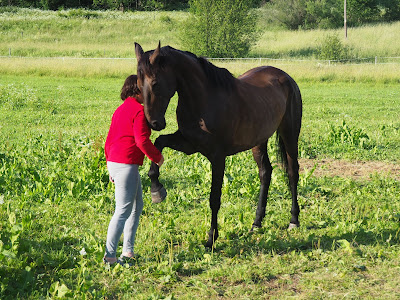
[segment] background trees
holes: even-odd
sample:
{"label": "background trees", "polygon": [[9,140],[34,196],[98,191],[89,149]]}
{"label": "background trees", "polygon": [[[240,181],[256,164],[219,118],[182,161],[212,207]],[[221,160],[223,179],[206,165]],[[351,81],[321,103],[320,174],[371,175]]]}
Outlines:
{"label": "background trees", "polygon": [[[331,28],[336,28],[343,25],[343,20],[344,0],[271,0],[265,5],[264,12],[264,16],[269,24],[277,26],[282,26],[289,29],[305,29],[320,28],[324,29]],[[373,22],[391,21],[400,20],[400,0],[347,0],[347,14],[349,26],[357,26]]]}

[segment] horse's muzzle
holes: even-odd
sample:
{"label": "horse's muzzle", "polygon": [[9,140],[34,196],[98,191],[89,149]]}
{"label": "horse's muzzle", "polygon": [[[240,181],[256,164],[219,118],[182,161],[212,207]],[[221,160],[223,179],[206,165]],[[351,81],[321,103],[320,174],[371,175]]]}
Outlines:
{"label": "horse's muzzle", "polygon": [[150,122],[150,125],[152,129],[158,131],[162,130],[166,127],[166,123],[165,120],[160,121],[158,120],[154,120]]}

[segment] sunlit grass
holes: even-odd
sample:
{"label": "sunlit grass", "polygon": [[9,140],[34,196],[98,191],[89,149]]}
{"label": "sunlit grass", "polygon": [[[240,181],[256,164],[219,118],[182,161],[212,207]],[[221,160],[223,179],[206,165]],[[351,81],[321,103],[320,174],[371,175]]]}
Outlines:
{"label": "sunlit grass", "polygon": [[[106,12],[94,11],[95,17],[90,18],[70,16],[68,11],[55,12],[23,9],[12,12],[6,12],[0,13],[0,55],[8,55],[10,49],[13,56],[52,56],[99,57],[133,57],[133,42],[139,42],[145,50],[154,49],[159,41],[164,45],[170,45],[177,48],[181,48],[180,31],[189,14],[188,12],[120,12],[112,11]],[[344,39],[344,33],[343,29],[331,30],[303,30],[293,31],[270,28],[260,21],[258,27],[260,38],[251,48],[249,57],[294,58],[316,58],[321,40],[328,34],[337,34],[350,49],[350,56],[355,57],[393,57],[400,56],[400,21],[389,24],[380,24],[348,29],[348,38]],[[262,12],[258,15],[262,19]]]}
{"label": "sunlit grass", "polygon": [[[130,59],[0,58],[0,298],[9,299],[77,298],[82,299],[255,299],[396,298],[400,293],[399,271],[400,261],[399,236],[400,186],[398,180],[382,174],[371,174],[369,179],[355,180],[341,176],[315,177],[311,169],[300,173],[299,196],[301,228],[287,231],[290,214],[290,195],[283,173],[277,166],[276,154],[271,151],[270,156],[274,169],[263,228],[254,234],[249,232],[255,213],[259,182],[256,165],[249,151],[227,158],[219,219],[220,236],[213,251],[206,251],[203,246],[210,223],[209,195],[211,180],[210,162],[198,153],[190,156],[168,149],[164,150],[166,161],[161,170],[161,180],[169,191],[166,201],[158,205],[151,205],[148,159],[140,169],[145,204],[136,241],[137,264],[129,269],[119,267],[107,268],[102,263],[107,226],[114,209],[113,186],[109,184],[103,149],[112,114],[121,102],[119,92],[125,76],[136,72],[136,61],[133,54],[133,41],[139,41],[145,50],[154,49],[158,41],[180,48],[174,28],[187,13],[142,13],[100,12],[97,19],[72,19],[76,24],[61,21],[59,12],[22,10],[17,14],[0,14],[0,50],[8,55],[9,44],[29,56],[72,56],[76,58],[118,56]],[[274,37],[280,55],[300,58],[305,53],[311,61],[273,60],[211,60],[218,66],[227,68],[236,76],[258,65],[273,65],[286,71],[299,83],[304,104],[300,151],[301,158],[336,158],[354,160],[380,160],[398,164],[400,155],[399,86],[400,77],[398,64],[330,64],[313,60],[313,38],[324,35],[324,31],[288,33],[284,31]],[[167,127],[162,134],[176,131],[176,95],[166,113]],[[391,44],[398,33],[385,32],[385,28],[396,29],[399,23],[375,27],[376,32],[387,34],[388,53],[395,54]],[[372,27],[360,28],[359,36]],[[161,133],[152,131],[152,141]],[[157,18],[162,19],[163,26],[157,24]],[[360,46],[367,41],[360,37]],[[276,53],[259,51],[264,55]]]}
{"label": "sunlit grass", "polygon": [[[297,80],[332,81],[345,81],[349,82],[356,81],[399,82],[400,78],[399,64],[394,63],[384,64],[342,64],[313,61],[302,61],[253,59],[251,60],[210,60],[217,66],[227,68],[233,75],[238,76],[252,68],[263,65],[268,65],[280,68]],[[133,55],[130,59],[75,59],[66,57],[64,58],[0,58],[0,73],[11,75],[29,75],[77,77],[122,77],[136,73],[136,60]]]}
{"label": "sunlit grass", "polygon": [[[227,159],[219,218],[220,236],[213,251],[206,251],[203,246],[210,223],[209,195],[211,180],[210,162],[198,153],[190,156],[168,149],[164,150],[166,161],[161,170],[160,179],[168,190],[167,200],[159,205],[151,205],[148,159],[140,169],[145,205],[137,235],[135,250],[139,256],[136,265],[129,269],[119,267],[107,268],[101,263],[108,224],[114,209],[113,188],[109,183],[103,151],[104,138],[108,130],[112,113],[121,102],[118,96],[124,77],[112,78],[21,75],[3,75],[0,84],[0,162],[0,222],[1,232],[0,263],[0,297],[5,299],[80,298],[96,299],[115,298],[148,299],[247,298],[251,299],[296,297],[306,299],[336,297],[364,298],[365,294],[392,299],[399,295],[399,182],[389,176],[375,174],[361,182],[343,176],[317,178],[310,169],[300,173],[299,196],[301,228],[291,231],[287,230],[290,214],[290,195],[283,173],[277,166],[276,154],[271,150],[270,157],[274,166],[264,227],[256,233],[249,232],[255,213],[259,182],[256,165],[249,150]],[[305,157],[333,157],[357,160],[385,160],[399,162],[398,83],[306,81],[299,81],[304,103],[304,115],[300,143],[300,156]],[[177,100],[175,96],[166,112],[167,128],[164,133],[173,132],[176,127],[175,112]],[[330,124],[344,131],[343,119],[348,125],[345,143],[330,129]],[[368,134],[367,148],[356,141],[359,132]],[[160,133],[153,131],[152,140]],[[353,137],[355,143],[347,143]]]}

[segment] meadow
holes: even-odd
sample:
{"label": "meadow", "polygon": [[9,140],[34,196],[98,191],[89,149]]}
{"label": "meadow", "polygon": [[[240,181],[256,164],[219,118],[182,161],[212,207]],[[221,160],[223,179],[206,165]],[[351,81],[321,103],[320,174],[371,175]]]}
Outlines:
{"label": "meadow", "polygon": [[[212,252],[204,249],[210,218],[208,198],[211,181],[210,163],[198,153],[191,157],[165,148],[165,161],[160,178],[169,192],[167,199],[159,205],[151,204],[147,160],[141,170],[145,206],[137,236],[137,262],[131,269],[120,266],[108,268],[102,264],[107,226],[113,212],[113,186],[109,183],[103,151],[104,141],[113,112],[120,103],[119,94],[124,78],[135,71],[135,60],[80,60],[82,51],[99,58],[105,53],[110,57],[133,58],[132,41],[142,42],[145,50],[154,48],[154,41],[162,37],[179,47],[174,31],[145,36],[145,31],[134,38],[112,34],[113,29],[100,30],[101,18],[64,17],[68,12],[22,11],[7,16],[9,22],[1,22],[1,51],[11,47],[32,58],[0,58],[0,299],[82,298],[89,299],[264,299],[311,298],[394,299],[400,297],[400,175],[375,169],[365,178],[333,173],[317,176],[316,168],[330,169],[323,161],[356,163],[378,162],[398,168],[400,153],[400,75],[397,64],[328,65],[317,62],[277,61],[213,61],[237,75],[258,64],[273,64],[288,72],[298,82],[303,97],[304,111],[300,145],[300,163],[307,161],[309,167],[303,166],[299,181],[300,228],[288,231],[290,196],[284,175],[277,162],[272,140],[268,148],[274,168],[264,227],[253,234],[249,232],[255,213],[259,184],[255,162],[248,151],[228,158],[219,217],[220,236]],[[184,17],[185,12],[145,13],[142,22],[153,22],[154,27]],[[162,134],[176,130],[175,112],[177,97],[173,97],[167,112],[167,127]],[[109,11],[105,23],[130,32],[131,20],[111,20]],[[37,34],[36,41],[26,32],[46,21],[46,33]],[[19,33],[18,26],[24,26],[25,43],[20,43],[11,35]],[[43,59],[38,56],[60,56],[70,56],[63,59]],[[72,26],[61,34],[58,29],[70,22]],[[281,32],[283,39],[292,32]],[[278,33],[276,43],[283,43]],[[283,53],[291,53],[288,45]],[[153,140],[161,133],[153,132]]]}

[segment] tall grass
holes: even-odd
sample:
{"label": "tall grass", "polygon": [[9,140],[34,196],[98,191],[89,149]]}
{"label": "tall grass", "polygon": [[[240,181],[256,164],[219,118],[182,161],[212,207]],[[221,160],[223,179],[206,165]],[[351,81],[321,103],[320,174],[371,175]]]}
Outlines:
{"label": "tall grass", "polygon": [[179,46],[177,32],[179,25],[186,17],[188,13],[180,12],[95,12],[99,17],[90,18],[75,16],[68,16],[68,13],[33,10],[32,16],[29,10],[22,10],[21,12],[0,14],[1,45],[0,50],[0,55],[8,55],[10,48],[14,56],[44,56],[105,57],[130,57],[134,55],[133,42],[138,42],[147,48],[154,48],[160,40],[167,42],[173,46]]}
{"label": "tall grass", "polygon": [[[140,42],[145,49],[154,49],[159,41],[164,45],[170,45],[181,49],[180,30],[188,16],[188,12],[137,12],[95,11],[88,13],[84,11],[65,11],[55,12],[24,9],[0,10],[0,55],[8,55],[10,49],[13,56],[52,56],[97,57],[134,57],[133,42]],[[328,34],[336,34],[343,39],[344,44],[351,49],[351,55],[355,57],[400,56],[400,22],[385,24],[372,25],[356,28],[349,28],[347,40],[344,40],[344,34],[341,29],[335,30],[303,30],[293,31],[274,29],[270,28],[262,22],[262,13],[259,13],[260,20],[257,29],[260,34],[260,39],[252,48],[249,55],[253,57],[294,58],[315,58],[322,39]]]}
{"label": "tall grass", "polygon": [[[266,60],[262,59],[242,60],[220,60],[214,59],[210,61],[220,67],[226,68],[232,73],[237,76],[252,68],[263,65],[271,65],[280,68],[289,74],[296,80],[327,81],[334,81],[349,82],[358,81],[369,82],[398,83],[400,80],[399,64],[358,64],[354,65],[348,64],[333,64],[329,65],[327,62],[321,63],[314,61]],[[130,74],[136,73],[136,59],[92,59],[56,58],[22,58],[6,57],[0,59],[0,74],[17,75],[80,77],[100,77],[121,78]]]}
{"label": "tall grass", "polygon": [[391,24],[380,24],[348,29],[348,38],[344,39],[344,32],[342,29],[334,30],[300,30],[296,31],[282,30],[277,30],[269,31],[267,27],[262,31],[262,35],[258,43],[253,47],[252,52],[254,55],[278,58],[286,57],[301,57],[303,58],[316,57],[321,41],[327,34],[335,34],[341,38],[344,44],[350,48],[353,57],[398,56],[400,56],[400,22],[396,22]]}

